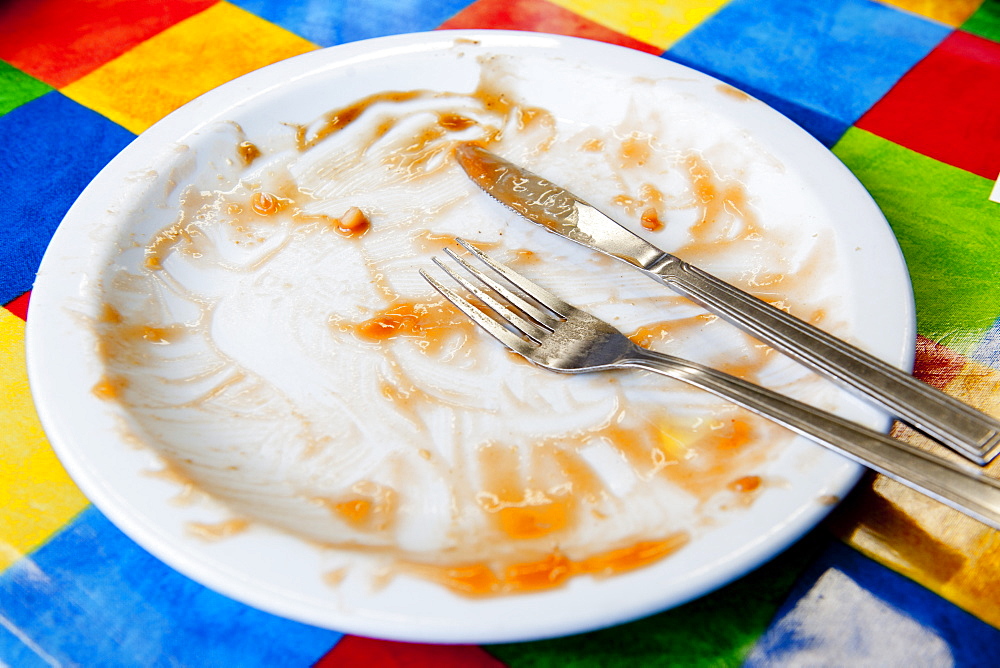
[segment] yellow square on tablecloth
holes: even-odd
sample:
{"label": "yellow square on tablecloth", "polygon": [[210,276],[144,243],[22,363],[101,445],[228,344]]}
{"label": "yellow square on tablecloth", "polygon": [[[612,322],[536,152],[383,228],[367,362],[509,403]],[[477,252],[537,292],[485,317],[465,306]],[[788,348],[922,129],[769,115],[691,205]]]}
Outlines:
{"label": "yellow square on tablecloth", "polygon": [[641,0],[624,0],[609,3],[605,0],[550,0],[555,4],[635,39],[666,50],[721,7],[729,0],[675,0],[669,3],[652,3]]}
{"label": "yellow square on tablecloth", "polygon": [[[1000,589],[995,585],[1000,579],[1000,533],[945,505],[886,477],[879,476],[855,490],[853,498],[833,520],[834,529],[847,543],[882,563],[912,579],[990,624],[1000,627]],[[1000,371],[973,360],[966,360],[954,378],[942,388],[947,393],[972,406],[992,415],[1000,415]],[[892,435],[931,453],[960,462],[962,458],[909,428],[896,425]],[[984,467],[985,474],[1000,479],[1000,457]]]}
{"label": "yellow square on tablecloth", "polygon": [[954,27],[960,26],[983,4],[983,0],[881,0],[884,4],[893,5],[906,10],[941,22]]}
{"label": "yellow square on tablecloth", "polygon": [[8,567],[18,559],[40,545],[88,505],[88,501],[71,480],[57,459],[42,430],[29,393],[24,351],[25,321],[0,308],[0,442],[1,461],[0,468],[0,570]]}
{"label": "yellow square on tablecloth", "polygon": [[201,94],[241,75],[280,60],[319,48],[312,43],[227,2],[220,2],[166,30],[62,89],[62,93],[118,123],[132,132],[140,133],[167,114]]}

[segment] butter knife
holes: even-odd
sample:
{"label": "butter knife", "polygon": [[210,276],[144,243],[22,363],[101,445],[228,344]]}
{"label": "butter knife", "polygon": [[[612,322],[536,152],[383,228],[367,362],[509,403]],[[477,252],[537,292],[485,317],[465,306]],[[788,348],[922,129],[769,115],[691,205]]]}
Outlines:
{"label": "butter knife", "polygon": [[472,143],[456,148],[455,157],[473,182],[488,194],[528,220],[580,244],[631,264],[653,279],[669,287],[819,373],[838,380],[866,394],[905,422],[978,464],[986,464],[1000,453],[1000,422],[875,357],[650,244],[572,193]]}

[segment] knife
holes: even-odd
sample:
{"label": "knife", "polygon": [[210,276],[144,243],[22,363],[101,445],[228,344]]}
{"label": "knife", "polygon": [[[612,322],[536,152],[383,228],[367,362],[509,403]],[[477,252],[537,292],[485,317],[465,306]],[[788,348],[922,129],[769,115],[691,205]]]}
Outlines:
{"label": "knife", "polygon": [[471,180],[494,199],[549,231],[633,265],[649,277],[669,287],[810,368],[865,393],[902,420],[978,464],[988,463],[1000,453],[1000,422],[875,357],[650,244],[575,195],[537,175],[503,159],[476,144],[464,144],[455,149],[456,158]]}

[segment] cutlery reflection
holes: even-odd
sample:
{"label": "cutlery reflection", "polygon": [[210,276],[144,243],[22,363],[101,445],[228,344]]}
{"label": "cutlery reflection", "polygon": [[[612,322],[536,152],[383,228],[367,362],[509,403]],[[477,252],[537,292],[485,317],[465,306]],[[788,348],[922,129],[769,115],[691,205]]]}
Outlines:
{"label": "cutlery reflection", "polygon": [[820,373],[840,381],[868,395],[901,419],[976,463],[985,465],[1000,453],[1000,421],[974,409],[861,350],[652,245],[568,191],[471,143],[457,148],[456,157],[470,178],[485,192],[520,215],[554,233],[635,266],[651,278],[675,290],[745,330],[752,335]]}
{"label": "cutlery reflection", "polygon": [[539,366],[566,374],[633,368],[649,370],[680,380],[729,400],[813,440],[849,458],[932,497],[995,528],[1000,529],[1000,482],[988,477],[977,468],[956,465],[915,449],[900,441],[762,387],[705,366],[640,347],[609,324],[565,302],[460,239],[457,242],[503,279],[506,284],[469,264],[449,249],[445,251],[464,271],[468,278],[435,258],[434,262],[484,306],[479,308],[422,270],[421,275],[449,301],[505,346]]}

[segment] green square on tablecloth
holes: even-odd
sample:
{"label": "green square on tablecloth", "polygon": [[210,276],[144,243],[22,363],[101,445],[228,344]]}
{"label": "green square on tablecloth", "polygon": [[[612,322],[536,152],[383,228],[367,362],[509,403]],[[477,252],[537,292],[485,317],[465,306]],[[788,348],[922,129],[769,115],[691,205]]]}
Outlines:
{"label": "green square on tablecloth", "polygon": [[5,114],[13,109],[41,96],[52,89],[49,85],[32,77],[4,61],[0,61],[0,115]]}
{"label": "green square on tablecloth", "polygon": [[1000,0],[987,0],[961,27],[962,30],[996,41],[1000,41]]}
{"label": "green square on tablecloth", "polygon": [[971,354],[1000,315],[1000,204],[988,200],[993,181],[941,162],[854,127],[834,146],[833,151],[855,174],[881,207],[899,242],[908,266],[915,294],[918,333],[961,354]]}

